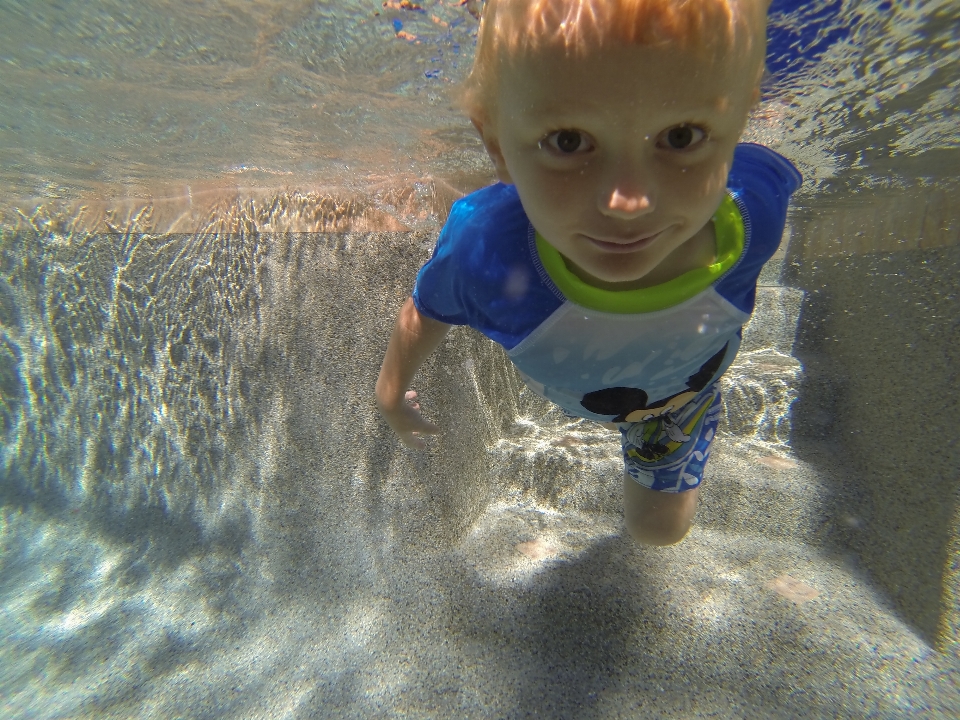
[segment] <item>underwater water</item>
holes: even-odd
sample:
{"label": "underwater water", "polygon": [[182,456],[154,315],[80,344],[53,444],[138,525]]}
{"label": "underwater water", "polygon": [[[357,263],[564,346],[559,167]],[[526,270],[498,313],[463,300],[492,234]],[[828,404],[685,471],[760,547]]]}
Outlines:
{"label": "underwater water", "polygon": [[573,421],[526,390],[501,349],[466,329],[454,330],[415,382],[426,413],[445,429],[425,452],[404,451],[374,410],[372,390],[394,318],[454,199],[493,180],[492,168],[452,93],[471,61],[480,3],[149,1],[11,2],[0,6],[0,716],[13,718],[145,717],[956,718],[960,713],[960,435],[956,428],[960,318],[960,133],[960,13],[955,2],[817,1],[773,3],[766,91],[746,134],[790,158],[804,174],[780,251],[761,276],[758,305],[736,364],[724,378],[725,411],[693,530],[677,547],[641,548],[623,534],[618,439],[593,422]]}

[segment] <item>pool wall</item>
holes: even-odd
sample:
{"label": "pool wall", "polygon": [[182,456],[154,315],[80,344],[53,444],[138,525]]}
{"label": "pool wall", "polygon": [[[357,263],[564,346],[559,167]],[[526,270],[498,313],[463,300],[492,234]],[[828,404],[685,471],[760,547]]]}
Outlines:
{"label": "pool wall", "polygon": [[852,552],[905,619],[931,643],[956,652],[960,611],[960,537],[960,432],[957,427],[960,350],[960,325],[957,310],[960,269],[960,192],[949,186],[851,198],[847,203],[795,213],[785,281],[806,291],[795,353],[805,366],[805,380],[794,408],[792,445],[798,456],[816,458],[837,495],[837,514],[829,520],[831,542]]}

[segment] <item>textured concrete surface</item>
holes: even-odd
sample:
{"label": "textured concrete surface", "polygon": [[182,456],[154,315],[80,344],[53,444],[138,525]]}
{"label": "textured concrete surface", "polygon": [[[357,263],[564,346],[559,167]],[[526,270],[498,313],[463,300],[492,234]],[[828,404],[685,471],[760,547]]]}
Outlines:
{"label": "textured concrete surface", "polygon": [[[3,404],[0,709],[6,717],[460,717],[629,718],[956,717],[960,711],[960,661],[955,646],[929,628],[943,597],[943,588],[919,571],[909,591],[920,613],[894,592],[908,571],[941,563],[922,551],[946,548],[944,510],[930,517],[937,535],[890,532],[884,519],[907,511],[903,493],[866,495],[875,477],[854,476],[849,445],[838,450],[816,412],[853,424],[834,410],[862,396],[804,394],[812,388],[855,388],[834,366],[794,348],[795,327],[814,328],[810,302],[769,276],[741,358],[727,384],[726,430],[711,461],[696,525],[683,544],[665,549],[643,549],[624,537],[619,513],[620,469],[616,437],[589,421],[572,422],[523,389],[501,351],[466,329],[455,330],[416,380],[425,412],[445,429],[424,453],[403,450],[374,412],[371,391],[393,319],[434,239],[430,233],[258,234],[256,217],[191,235],[8,233],[2,238],[0,385]],[[851,488],[870,500],[873,515],[850,505]]]}
{"label": "textured concrete surface", "polygon": [[868,195],[862,193],[844,194],[834,198],[824,197],[809,217],[798,218],[803,241],[797,244],[806,262],[830,256],[844,256],[945,247],[960,243],[960,191],[953,176],[942,178],[935,187],[928,184],[892,190],[879,190]]}
{"label": "textured concrete surface", "polygon": [[957,651],[960,604],[960,537],[960,434],[951,419],[958,413],[957,369],[960,358],[960,330],[957,323],[957,279],[960,268],[960,245],[827,258],[793,264],[789,273],[808,292],[797,344],[797,356],[809,370],[794,411],[794,450],[802,456],[808,449],[831,456],[831,484],[848,509],[849,520],[830,530],[836,543],[852,549],[901,614],[929,642]]}

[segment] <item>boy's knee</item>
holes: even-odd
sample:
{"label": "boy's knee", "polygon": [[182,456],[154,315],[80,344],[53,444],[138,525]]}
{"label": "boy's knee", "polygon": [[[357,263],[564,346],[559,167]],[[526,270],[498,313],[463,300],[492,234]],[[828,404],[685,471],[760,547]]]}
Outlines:
{"label": "boy's knee", "polygon": [[678,543],[687,535],[692,524],[691,519],[674,517],[670,518],[660,516],[644,518],[630,517],[625,518],[627,529],[631,537],[640,544],[652,546],[666,546]]}
{"label": "boy's knee", "polygon": [[678,543],[688,534],[696,509],[699,490],[695,489],[680,493],[667,493],[654,491],[640,485],[625,475],[624,480],[624,516],[627,529],[630,535],[638,542],[645,545],[662,546]]}

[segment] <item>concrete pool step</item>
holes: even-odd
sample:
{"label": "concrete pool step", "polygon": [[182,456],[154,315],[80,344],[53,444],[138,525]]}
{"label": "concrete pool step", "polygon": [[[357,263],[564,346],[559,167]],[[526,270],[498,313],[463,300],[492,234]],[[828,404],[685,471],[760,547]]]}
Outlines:
{"label": "concrete pool step", "polygon": [[[7,656],[0,682],[10,717],[28,716],[38,707],[48,716],[147,717],[370,717],[618,719],[956,717],[960,710],[956,687],[960,660],[931,650],[860,573],[818,547],[760,533],[729,532],[697,524],[682,544],[665,548],[643,548],[624,536],[618,514],[559,511],[516,495],[490,504],[461,541],[438,548],[385,542],[375,528],[332,529],[301,523],[318,509],[289,494],[264,503],[250,530],[257,543],[247,544],[238,563],[223,548],[194,556],[182,566],[156,565],[132,584],[124,566],[137,554],[103,544],[82,516],[53,518],[27,513],[14,517],[4,532],[21,540],[7,568],[17,571],[19,592],[0,621]],[[58,592],[57,579],[73,571],[78,560],[102,571]],[[330,552],[356,563],[331,564]]]}

